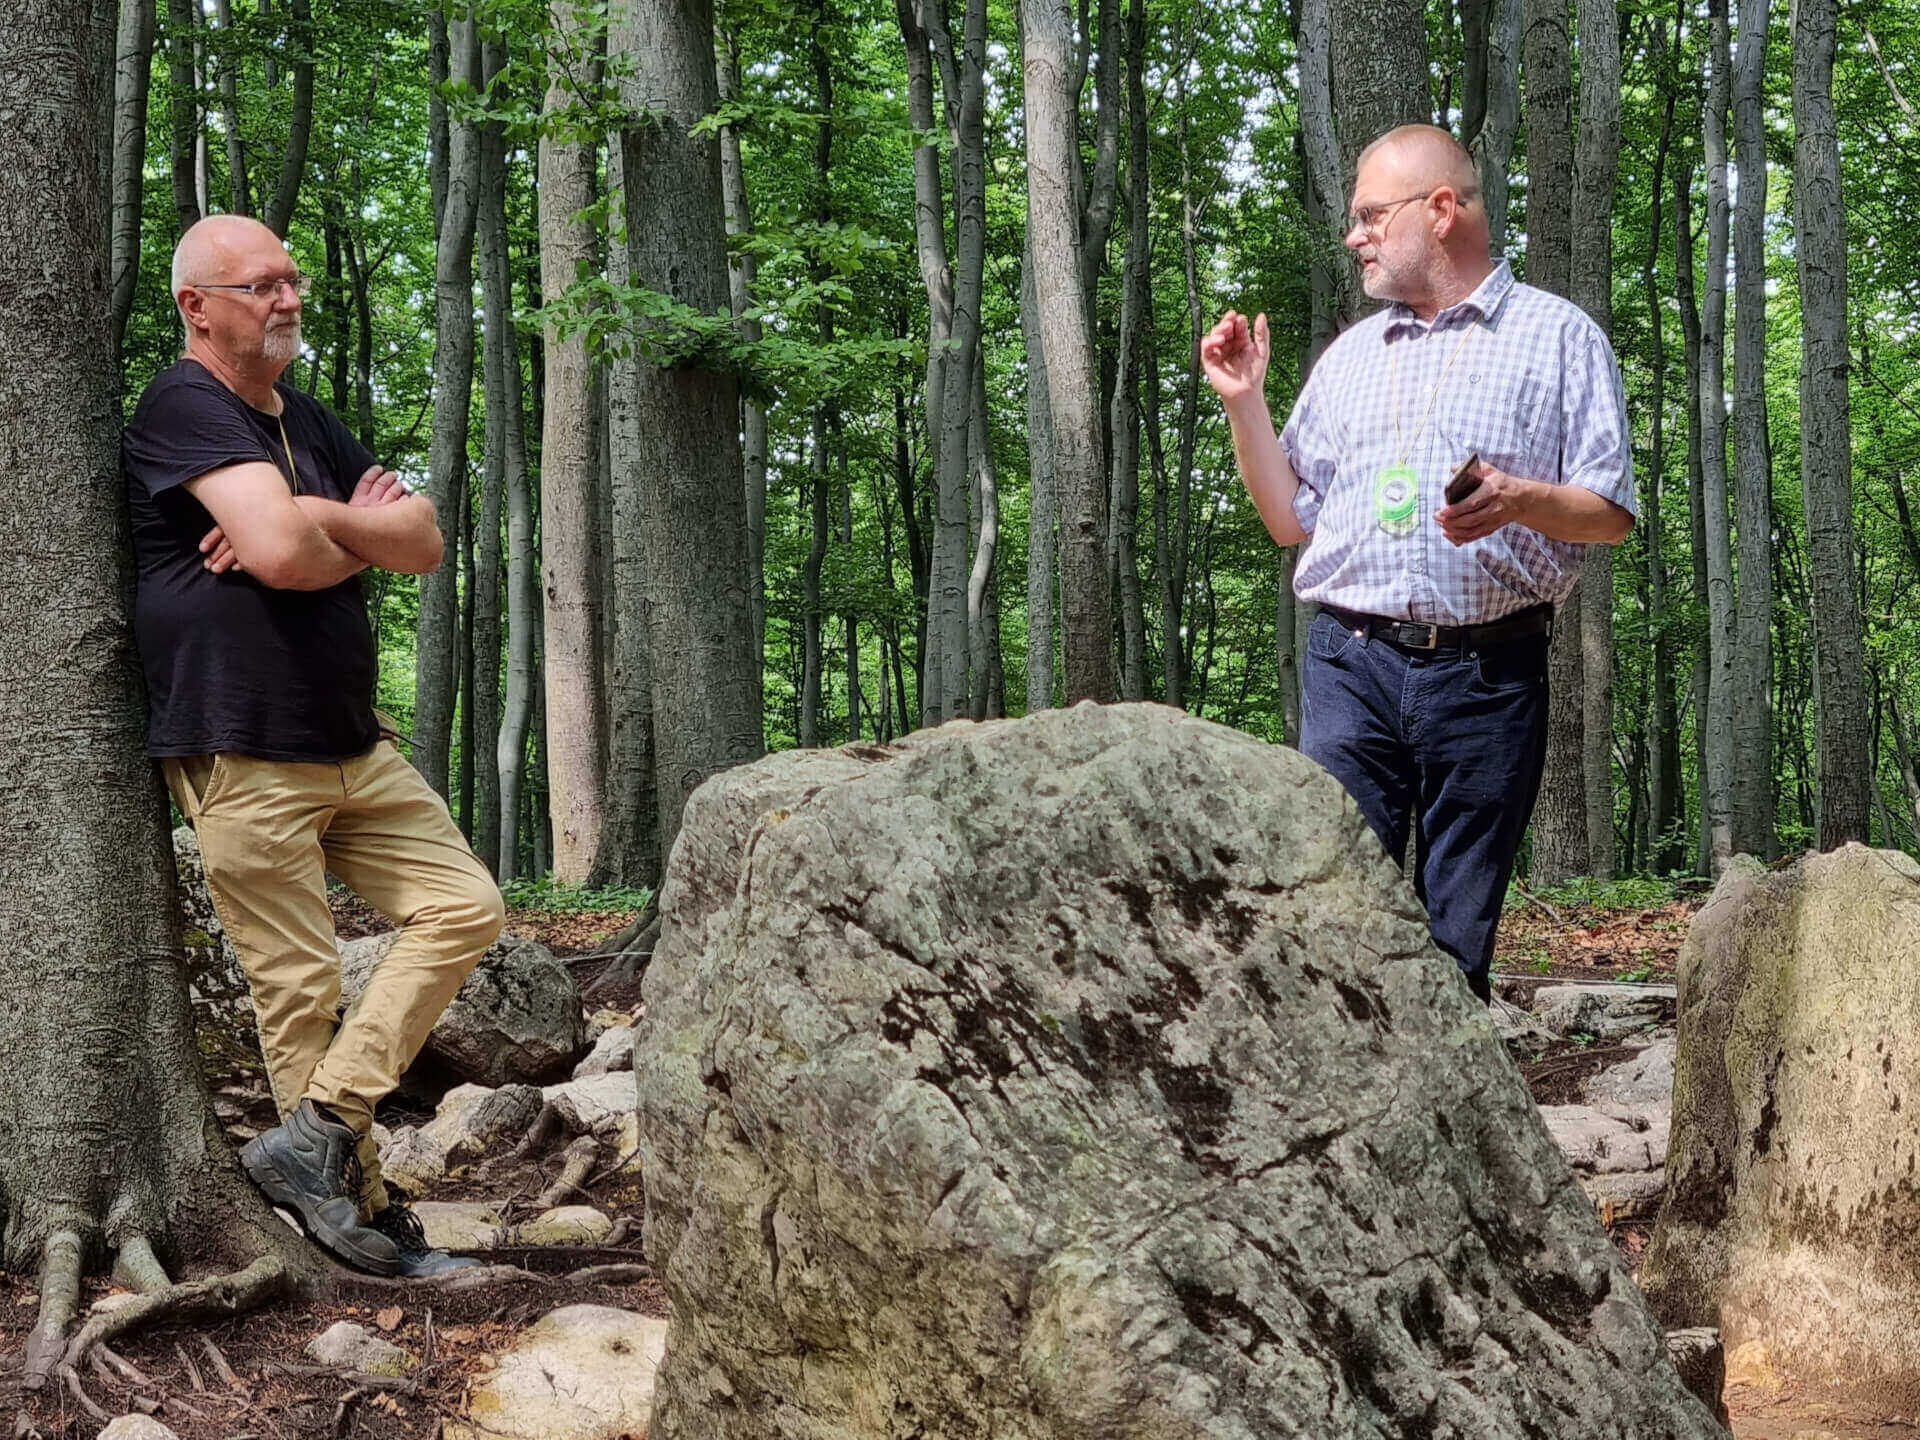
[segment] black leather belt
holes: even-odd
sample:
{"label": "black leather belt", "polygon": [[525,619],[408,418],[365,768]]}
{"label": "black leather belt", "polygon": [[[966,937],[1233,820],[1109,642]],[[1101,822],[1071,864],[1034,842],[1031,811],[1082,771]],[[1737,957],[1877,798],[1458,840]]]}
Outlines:
{"label": "black leather belt", "polygon": [[1543,603],[1487,624],[1451,627],[1363,614],[1323,605],[1322,609],[1351,631],[1362,631],[1403,649],[1427,651],[1445,648],[1473,649],[1484,648],[1551,632],[1554,608]]}

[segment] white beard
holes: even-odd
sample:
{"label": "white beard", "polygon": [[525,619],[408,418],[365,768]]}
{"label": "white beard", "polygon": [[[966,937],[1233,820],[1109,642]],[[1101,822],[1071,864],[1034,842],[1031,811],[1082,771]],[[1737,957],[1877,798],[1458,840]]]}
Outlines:
{"label": "white beard", "polygon": [[266,329],[261,344],[261,352],[264,358],[284,363],[290,362],[299,355],[302,343],[301,327],[297,321],[292,324]]}

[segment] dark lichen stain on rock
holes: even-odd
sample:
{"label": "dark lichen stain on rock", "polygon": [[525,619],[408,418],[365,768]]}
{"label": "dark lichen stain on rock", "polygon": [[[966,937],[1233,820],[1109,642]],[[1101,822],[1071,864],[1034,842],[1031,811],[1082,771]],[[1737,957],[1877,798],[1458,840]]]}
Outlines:
{"label": "dark lichen stain on rock", "polygon": [[1130,919],[1134,925],[1143,928],[1151,927],[1153,902],[1151,891],[1143,884],[1133,879],[1110,879],[1105,882],[1108,890],[1124,899],[1127,905]]}
{"label": "dark lichen stain on rock", "polygon": [[1282,1348],[1282,1339],[1262,1315],[1236,1295],[1222,1292],[1190,1278],[1169,1276],[1170,1287],[1188,1321],[1202,1334],[1234,1343],[1249,1359],[1263,1346]]}

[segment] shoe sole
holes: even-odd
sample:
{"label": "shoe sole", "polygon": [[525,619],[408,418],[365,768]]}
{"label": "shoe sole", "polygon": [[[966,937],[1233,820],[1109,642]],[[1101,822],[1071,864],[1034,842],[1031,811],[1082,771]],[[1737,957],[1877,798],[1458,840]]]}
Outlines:
{"label": "shoe sole", "polygon": [[309,1201],[286,1179],[263,1151],[255,1150],[256,1140],[243,1149],[240,1156],[244,1171],[269,1201],[296,1214],[307,1236],[340,1259],[364,1272],[386,1277],[399,1276],[402,1264],[397,1254],[391,1259],[358,1251],[337,1233],[319,1222]]}

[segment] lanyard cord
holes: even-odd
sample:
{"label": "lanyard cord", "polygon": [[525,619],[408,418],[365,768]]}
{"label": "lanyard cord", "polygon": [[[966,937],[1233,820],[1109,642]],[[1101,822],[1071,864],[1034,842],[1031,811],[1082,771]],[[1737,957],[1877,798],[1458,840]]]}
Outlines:
{"label": "lanyard cord", "polygon": [[283,413],[275,417],[278,425],[289,468],[289,480],[291,493],[297,496],[301,493],[293,452],[285,430],[283,416],[284,408],[283,404]]}
{"label": "lanyard cord", "polygon": [[1396,467],[1404,464],[1423,433],[1446,377],[1480,322],[1480,317],[1476,315],[1444,365],[1435,383],[1419,422],[1411,437],[1402,445],[1398,380],[1400,350],[1396,346],[1392,352],[1392,400],[1395,440],[1398,452],[1394,463]]}

